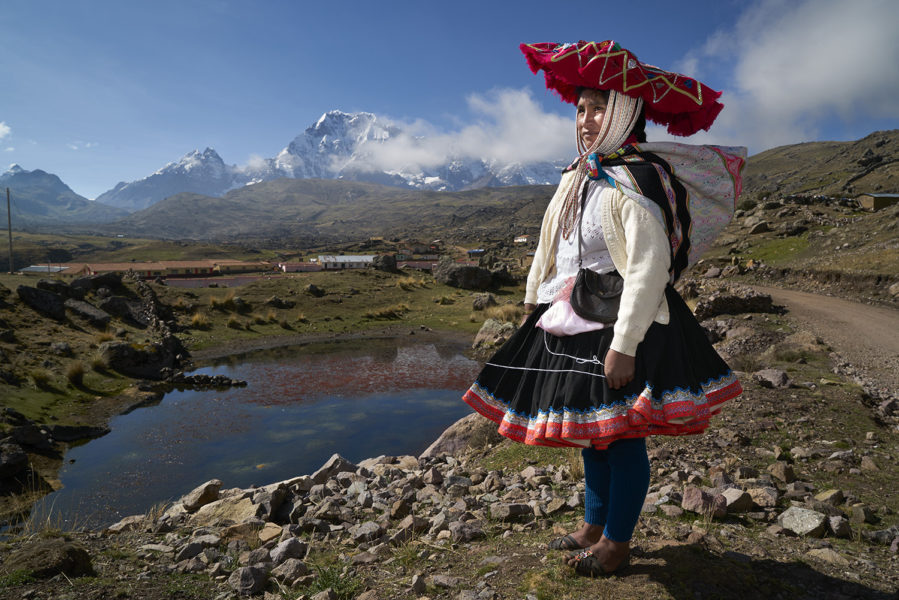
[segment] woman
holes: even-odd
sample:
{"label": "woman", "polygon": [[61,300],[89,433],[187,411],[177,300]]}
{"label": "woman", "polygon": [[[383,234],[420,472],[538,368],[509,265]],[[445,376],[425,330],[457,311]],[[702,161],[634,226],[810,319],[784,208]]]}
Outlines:
{"label": "woman", "polygon": [[[582,447],[586,488],[584,526],[550,543],[552,549],[583,550],[568,557],[568,564],[581,574],[594,576],[614,572],[627,563],[630,542],[648,489],[650,469],[645,442],[646,436],[702,433],[721,403],[742,393],[740,383],[714,349],[672,285],[729,221],[739,191],[743,149],[645,143],[645,118],[668,125],[669,132],[685,136],[709,127],[721,108],[718,93],[689,78],[640,63],[632,54],[611,41],[599,43],[521,45],[533,71],[544,70],[548,87],[577,106],[576,127],[579,158],[566,172],[545,214],[525,296],[526,319],[513,337],[491,358],[464,398],[476,411],[498,423],[501,434],[526,444]],[[580,266],[602,273],[617,272],[624,280],[616,319],[612,324],[588,320],[574,312],[569,301]]]}

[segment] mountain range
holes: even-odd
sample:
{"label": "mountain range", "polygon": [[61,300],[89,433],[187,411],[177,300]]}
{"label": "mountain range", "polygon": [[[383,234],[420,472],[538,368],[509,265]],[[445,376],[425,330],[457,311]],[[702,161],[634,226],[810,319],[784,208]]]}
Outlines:
{"label": "mountain range", "polygon": [[0,190],[11,189],[10,204],[11,217],[17,227],[55,222],[76,223],[103,223],[112,221],[127,215],[126,210],[90,200],[77,194],[57,176],[39,169],[28,171],[14,164],[5,172],[0,175]]}
{"label": "mountain range", "polygon": [[442,164],[424,169],[411,165],[404,168],[386,169],[375,167],[372,159],[389,144],[405,136],[414,141],[403,129],[366,112],[350,113],[330,111],[294,139],[275,158],[259,159],[243,166],[227,165],[214,149],[195,150],[144,178],[133,182],[120,182],[112,189],[98,196],[97,201],[133,212],[147,208],[164,199],[179,193],[192,193],[218,197],[228,191],[249,185],[281,178],[304,179],[337,179],[375,183],[403,188],[438,191],[459,191],[489,187],[554,183],[564,163],[500,164],[494,161],[448,155]]}

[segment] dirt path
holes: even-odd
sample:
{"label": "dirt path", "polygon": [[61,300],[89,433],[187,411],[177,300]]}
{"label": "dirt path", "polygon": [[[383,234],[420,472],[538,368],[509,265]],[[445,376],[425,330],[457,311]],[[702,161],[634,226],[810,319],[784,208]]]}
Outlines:
{"label": "dirt path", "polygon": [[775,304],[786,306],[791,318],[804,328],[820,338],[852,365],[859,375],[871,382],[875,387],[888,392],[888,396],[895,396],[899,391],[899,311],[887,308],[872,306],[833,297],[772,287],[752,286],[755,290],[770,294]]}

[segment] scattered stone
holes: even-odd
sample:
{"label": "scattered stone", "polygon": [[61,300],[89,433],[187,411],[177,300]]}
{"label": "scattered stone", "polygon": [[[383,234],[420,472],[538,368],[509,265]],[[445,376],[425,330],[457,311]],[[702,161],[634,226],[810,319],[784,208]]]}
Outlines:
{"label": "scattered stone", "polygon": [[826,530],[827,520],[827,516],[819,512],[793,506],[789,508],[778,516],[778,522],[784,529],[792,532],[799,536],[812,537],[822,537]]}
{"label": "scattered stone", "polygon": [[813,558],[841,567],[849,566],[850,561],[840,554],[831,548],[822,548],[818,549],[813,549],[808,552],[807,555]]}
{"label": "scattered stone", "polygon": [[265,570],[261,568],[252,566],[242,567],[235,570],[228,579],[228,584],[241,595],[255,595],[261,593],[264,589],[267,582],[267,574]]}
{"label": "scattered stone", "polygon": [[203,506],[219,499],[219,491],[222,485],[222,481],[217,479],[212,479],[199,486],[183,497],[179,502],[189,512],[195,512]]}
{"label": "scattered stone", "polygon": [[852,534],[852,530],[848,519],[843,516],[830,516],[828,520],[828,526],[833,535],[840,538],[851,538]]}
{"label": "scattered stone", "polygon": [[725,499],[722,495],[714,496],[695,486],[687,486],[684,490],[681,504],[681,508],[687,511],[720,518],[727,514],[727,504]]}
{"label": "scattered stone", "polygon": [[58,537],[48,539],[38,539],[19,548],[7,555],[3,562],[3,569],[7,572],[23,571],[30,572],[35,579],[48,579],[60,574],[70,577],[76,577],[94,575],[92,562],[87,550],[81,545]]}
{"label": "scattered stone", "polygon": [[724,490],[721,494],[726,499],[726,509],[728,514],[748,512],[753,508],[755,504],[751,495],[747,492],[738,488],[729,488]]}
{"label": "scattered stone", "polygon": [[21,285],[17,287],[16,292],[22,302],[34,310],[58,321],[65,321],[65,299],[57,293],[28,286]]}
{"label": "scattered stone", "polygon": [[785,483],[791,483],[795,481],[796,477],[792,466],[786,462],[778,461],[768,467],[768,471],[772,476]]}
{"label": "scattered stone", "polygon": [[753,377],[762,387],[769,388],[783,388],[790,387],[792,382],[785,371],[778,369],[764,369],[753,373]]}

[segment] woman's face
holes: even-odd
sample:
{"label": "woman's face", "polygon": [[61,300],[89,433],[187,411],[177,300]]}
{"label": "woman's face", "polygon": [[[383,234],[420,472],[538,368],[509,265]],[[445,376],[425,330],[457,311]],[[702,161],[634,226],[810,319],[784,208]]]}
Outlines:
{"label": "woman's face", "polygon": [[576,121],[578,134],[585,147],[589,149],[596,140],[601,127],[607,105],[606,96],[601,90],[591,89],[584,89],[581,94],[577,106],[577,114]]}

